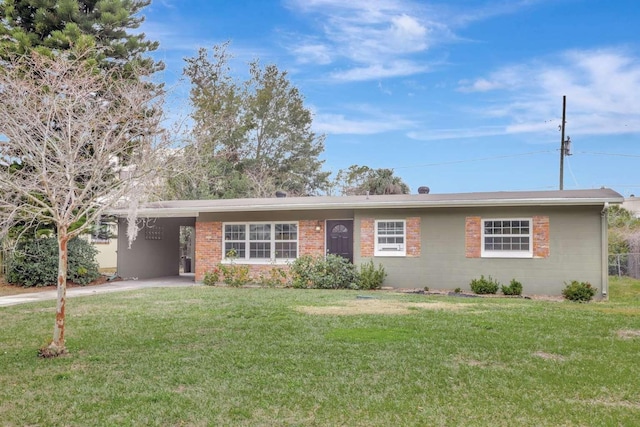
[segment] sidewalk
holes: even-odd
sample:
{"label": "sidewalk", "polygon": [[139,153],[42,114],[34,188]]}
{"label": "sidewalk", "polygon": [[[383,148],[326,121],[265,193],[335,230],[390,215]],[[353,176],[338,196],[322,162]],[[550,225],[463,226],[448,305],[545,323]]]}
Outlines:
{"label": "sidewalk", "polygon": [[[141,289],[163,287],[181,287],[200,286],[200,283],[195,283],[193,274],[182,274],[184,275],[140,280],[125,280],[84,287],[67,288],[66,294],[67,298],[113,292],[126,291]],[[58,297],[56,289],[45,291],[6,296],[0,297],[0,307],[9,306],[27,303],[49,300],[54,300]]]}

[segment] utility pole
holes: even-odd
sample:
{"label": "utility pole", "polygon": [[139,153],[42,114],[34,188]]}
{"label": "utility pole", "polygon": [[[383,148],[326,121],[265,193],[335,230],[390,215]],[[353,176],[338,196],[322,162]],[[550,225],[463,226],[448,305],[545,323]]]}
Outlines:
{"label": "utility pole", "polygon": [[560,166],[559,189],[563,191],[564,171],[564,157],[571,155],[569,151],[570,149],[570,137],[565,138],[566,111],[566,95],[564,95],[563,98],[562,122],[561,125],[561,136],[560,159]]}

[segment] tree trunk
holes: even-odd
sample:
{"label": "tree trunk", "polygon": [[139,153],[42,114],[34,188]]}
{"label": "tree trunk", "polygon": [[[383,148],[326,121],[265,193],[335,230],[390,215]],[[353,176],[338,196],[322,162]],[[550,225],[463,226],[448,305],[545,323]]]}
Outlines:
{"label": "tree trunk", "polygon": [[58,228],[57,236],[59,253],[58,262],[57,297],[55,326],[54,327],[53,338],[51,342],[47,347],[40,350],[40,356],[45,357],[55,357],[60,355],[66,353],[64,334],[65,322],[66,290],[68,261],[68,256],[67,245],[69,240],[66,228]]}

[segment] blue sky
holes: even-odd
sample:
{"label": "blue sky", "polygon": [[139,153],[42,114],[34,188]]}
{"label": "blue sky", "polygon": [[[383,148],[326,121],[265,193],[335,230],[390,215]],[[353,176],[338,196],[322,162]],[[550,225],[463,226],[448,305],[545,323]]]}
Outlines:
{"label": "blue sky", "polygon": [[142,13],[147,17],[142,29],[149,39],[161,42],[154,56],[166,62],[166,69],[159,75],[173,92],[170,103],[172,115],[188,114],[188,83],[180,81],[185,57],[195,56],[198,48],[231,41],[230,51],[234,56],[233,68],[239,77],[246,76],[248,61],[258,57],[263,64],[275,63],[303,93],[308,108],[314,112],[314,131],[325,135],[325,169],[333,172],[353,164],[394,169],[415,192],[420,185],[430,186],[432,193],[516,190],[552,190],[558,188],[562,95],[567,95],[566,135],[570,136],[572,156],[565,158],[564,189],[610,187],[627,196],[640,193],[640,60],[640,8],[635,0],[458,0],[170,0],[155,0]]}

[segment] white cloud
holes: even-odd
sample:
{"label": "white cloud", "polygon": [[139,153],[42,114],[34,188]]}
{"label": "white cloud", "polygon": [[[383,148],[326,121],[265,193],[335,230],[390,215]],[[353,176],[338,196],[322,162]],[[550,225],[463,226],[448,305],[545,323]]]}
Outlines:
{"label": "white cloud", "polygon": [[405,0],[352,1],[320,0],[292,0],[288,2],[293,9],[315,17],[322,23],[321,32],[317,37],[309,38],[294,43],[290,50],[301,63],[315,62],[325,65],[340,60],[346,60],[349,65],[345,71],[334,72],[329,76],[341,81],[370,80],[425,72],[429,68],[413,55],[425,51],[429,46],[430,37],[434,37],[438,24],[432,29],[418,7]]}
{"label": "white cloud", "polygon": [[371,135],[387,132],[413,128],[416,124],[412,120],[367,106],[348,106],[342,109],[351,110],[351,117],[347,117],[343,114],[323,113],[315,113],[313,123],[314,131],[319,133],[334,134]]}
{"label": "white cloud", "polygon": [[293,48],[293,52],[298,58],[298,62],[305,64],[310,63],[324,65],[332,63],[332,53],[328,46],[316,42],[312,42],[307,44],[301,44]]}
{"label": "white cloud", "polygon": [[345,71],[335,71],[329,75],[335,80],[343,82],[370,80],[402,76],[407,76],[428,71],[428,66],[416,64],[409,61],[396,61],[398,62],[387,64],[373,64],[366,67],[358,67],[349,69]]}
{"label": "white cloud", "polygon": [[391,38],[390,46],[398,48],[402,51],[407,52],[421,51],[427,48],[427,29],[414,17],[403,14],[401,16],[391,17],[390,20],[392,25],[389,29],[389,34]]}
{"label": "white cloud", "polygon": [[[424,54],[435,45],[446,41],[459,40],[453,30],[477,21],[501,14],[513,13],[537,1],[526,0],[469,7],[452,6],[413,0],[286,0],[286,4],[294,11],[313,18],[321,31],[311,39],[298,37],[289,49],[301,63],[315,62],[325,65],[330,63],[345,64],[345,71],[335,72],[329,76],[340,81],[370,80],[424,73],[430,69],[429,61]],[[389,65],[390,64],[404,64],[404,71]]]}
{"label": "white cloud", "polygon": [[[640,133],[640,58],[637,53],[615,48],[592,50],[576,50],[568,51],[554,57],[506,67],[472,81],[460,81],[459,90],[472,95],[476,93],[487,99],[492,97],[491,102],[501,106],[476,110],[477,114],[484,117],[501,118],[505,123],[502,134],[527,133],[545,133],[551,135],[560,123],[562,95],[567,95],[567,133],[571,135]],[[458,138],[475,133],[461,130]]]}

